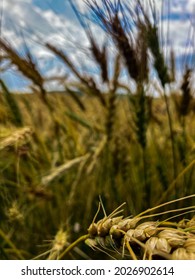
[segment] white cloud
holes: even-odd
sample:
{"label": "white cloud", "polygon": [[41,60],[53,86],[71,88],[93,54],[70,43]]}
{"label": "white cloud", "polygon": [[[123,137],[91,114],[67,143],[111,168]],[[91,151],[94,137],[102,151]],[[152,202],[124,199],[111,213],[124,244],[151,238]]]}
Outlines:
{"label": "white cloud", "polygon": [[53,28],[51,24],[42,17],[42,11],[38,8],[35,7],[33,8],[31,3],[26,1],[17,1],[13,3],[12,4],[12,0],[8,0],[9,5],[8,3],[4,8],[4,22],[3,35],[6,36],[7,29],[8,30],[13,29],[13,25],[15,29],[19,31],[24,29],[31,34],[35,32],[35,33],[44,34],[46,35],[52,32],[54,32],[55,28]]}

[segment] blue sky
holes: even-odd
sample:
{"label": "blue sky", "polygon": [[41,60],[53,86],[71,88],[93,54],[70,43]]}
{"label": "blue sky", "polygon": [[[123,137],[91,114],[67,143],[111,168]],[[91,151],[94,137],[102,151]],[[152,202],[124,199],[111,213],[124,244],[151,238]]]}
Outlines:
{"label": "blue sky", "polygon": [[[68,74],[68,69],[46,49],[43,47],[43,43],[47,41],[53,43],[66,51],[77,66],[85,71],[91,70],[94,74],[97,72],[93,61],[89,59],[87,51],[89,45],[85,34],[82,29],[71,8],[68,0],[5,0],[0,4],[1,10],[3,6],[2,36],[8,40],[22,54],[26,53],[24,45],[26,44],[36,59],[42,73],[47,77],[58,74],[62,76]],[[176,53],[178,65],[178,69],[182,68],[185,62],[195,66],[195,0],[159,0],[155,0],[158,12],[163,11],[160,23],[159,28],[163,30],[163,42],[168,50],[171,46]],[[26,89],[27,81],[22,78],[14,69],[10,69],[1,75],[11,89]],[[101,31],[99,27],[95,25],[91,27],[95,34],[98,34],[98,41],[104,42],[105,34]],[[72,0],[83,13],[87,11],[87,7],[82,0]],[[167,38],[167,29],[169,25],[169,35]],[[162,1],[164,5],[162,11]],[[53,87],[57,86],[53,83]],[[147,0],[142,1],[147,3]],[[125,2],[128,0],[121,0]]]}
{"label": "blue sky", "polygon": [[69,1],[53,0],[49,0],[43,1],[37,0],[33,0],[32,3],[38,7],[43,10],[53,9],[53,11],[59,14],[64,15],[66,14],[66,16],[71,15],[70,18],[72,15],[72,10],[68,2]]}

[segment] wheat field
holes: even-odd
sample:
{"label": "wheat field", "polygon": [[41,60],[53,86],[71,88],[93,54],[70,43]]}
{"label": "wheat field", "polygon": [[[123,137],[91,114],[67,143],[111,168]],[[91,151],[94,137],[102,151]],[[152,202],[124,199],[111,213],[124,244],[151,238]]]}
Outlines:
{"label": "wheat field", "polygon": [[[158,29],[140,4],[143,18],[136,17],[137,35],[132,43],[119,16],[121,11],[123,20],[130,17],[116,6],[113,10],[110,1],[102,1],[104,12],[94,0],[85,2],[104,26],[105,31],[115,47],[111,74],[109,70],[109,50],[104,46],[100,49],[89,27],[85,29],[89,42],[91,55],[99,70],[99,78],[104,88],[99,85],[92,75],[86,75],[78,70],[68,55],[53,44],[47,43],[45,47],[58,57],[75,77],[75,81],[64,82],[64,91],[48,92],[45,86],[46,81],[30,55],[23,56],[6,40],[0,38],[0,47],[3,52],[2,60],[9,60],[10,65],[14,66],[23,77],[31,82],[31,93],[12,93],[4,80],[0,78],[0,259],[186,259],[195,259],[195,166],[195,103],[193,81],[193,69],[185,67],[180,81],[176,82],[173,53],[170,58],[170,66],[165,60],[160,44]],[[123,83],[120,78],[123,69],[126,69],[129,80],[134,83],[134,87]],[[157,79],[152,79],[150,70],[151,57]],[[172,91],[172,84],[177,85]]]}

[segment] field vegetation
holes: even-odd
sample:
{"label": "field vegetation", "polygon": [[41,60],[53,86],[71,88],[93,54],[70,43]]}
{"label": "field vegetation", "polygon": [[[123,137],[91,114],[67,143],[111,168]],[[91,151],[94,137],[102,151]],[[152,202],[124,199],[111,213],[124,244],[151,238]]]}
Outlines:
{"label": "field vegetation", "polygon": [[[76,67],[68,55],[54,44],[48,43],[44,46],[58,57],[75,77],[74,81],[64,81],[64,91],[48,92],[44,78],[29,51],[23,57],[13,48],[11,43],[1,38],[0,45],[3,55],[0,59],[8,61],[27,79],[31,82],[31,94],[12,94],[4,81],[0,78],[0,259],[94,259],[103,258],[150,259],[154,258],[175,259],[195,259],[195,221],[194,216],[195,176],[195,104],[193,82],[193,70],[186,65],[180,81],[175,80],[174,53],[170,52],[170,62],[165,61],[154,16],[149,15],[139,3],[139,12],[132,14],[130,7],[124,7],[119,0],[114,5],[111,1],[101,0],[101,7],[94,1],[85,1],[87,5],[101,25],[115,48],[112,48],[112,64],[109,60],[109,48],[105,45],[101,48],[88,25],[83,24],[90,43],[90,53],[98,69],[99,84],[92,75],[83,73]],[[133,35],[128,28],[128,20],[132,15],[135,22],[137,32]],[[125,69],[130,84],[121,82],[121,76]],[[82,24],[85,20],[77,11],[76,13]]]}

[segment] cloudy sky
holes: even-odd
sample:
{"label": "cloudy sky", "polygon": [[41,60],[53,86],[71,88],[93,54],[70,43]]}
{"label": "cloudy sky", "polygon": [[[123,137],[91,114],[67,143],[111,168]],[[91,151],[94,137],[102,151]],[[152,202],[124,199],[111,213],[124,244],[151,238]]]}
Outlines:
{"label": "cloudy sky", "polygon": [[[77,66],[83,69],[83,71],[89,71],[96,73],[96,70],[92,61],[88,59],[87,49],[89,45],[86,36],[73,12],[68,0],[5,0],[1,0],[0,6],[1,12],[3,9],[3,15],[1,25],[1,36],[9,41],[17,50],[20,54],[25,55],[25,45],[29,48],[31,52],[36,58],[36,60],[43,74],[48,77],[57,74],[64,76],[69,71],[42,45],[46,42],[50,42],[57,46],[64,49],[70,56]],[[155,0],[159,13],[159,26],[162,36],[162,43],[165,49],[173,48],[177,57],[177,67],[181,70],[185,64],[189,64],[191,67],[195,67],[195,0]],[[11,89],[21,89],[26,87],[26,81],[11,68],[6,73],[1,75]],[[103,42],[105,36],[98,26],[90,24],[95,35],[98,33],[97,40]],[[82,0],[72,0],[78,7],[82,13],[88,13],[87,7]],[[166,33],[169,28],[169,34]],[[147,0],[143,0],[143,2],[147,2]],[[125,2],[126,0],[120,0]]]}

